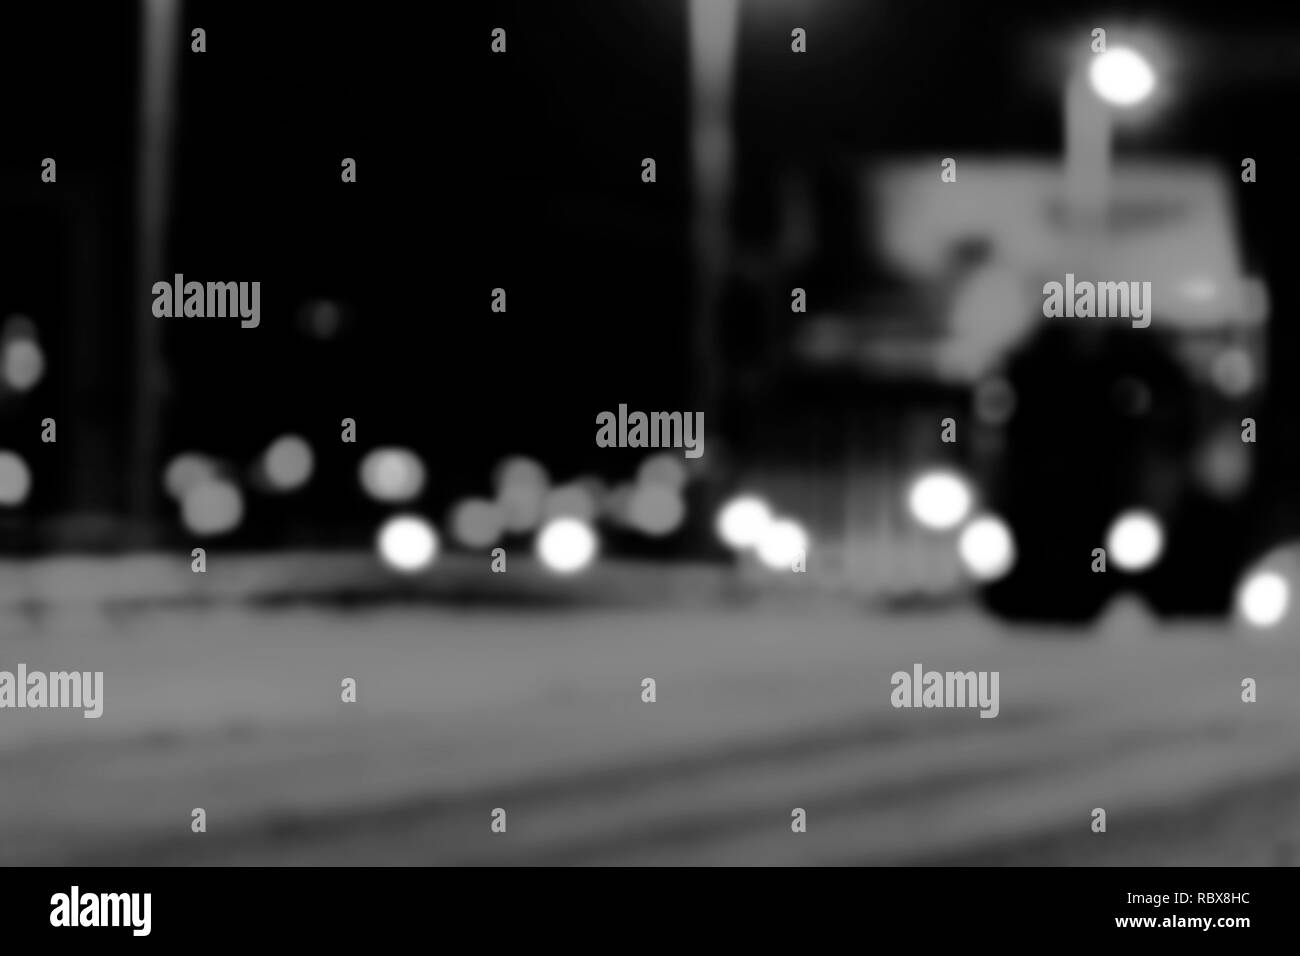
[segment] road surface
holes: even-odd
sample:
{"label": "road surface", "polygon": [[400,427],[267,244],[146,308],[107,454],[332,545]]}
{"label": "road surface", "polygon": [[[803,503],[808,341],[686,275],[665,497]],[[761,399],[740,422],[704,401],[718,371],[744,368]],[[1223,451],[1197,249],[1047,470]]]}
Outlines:
{"label": "road surface", "polygon": [[[1300,634],[1254,639],[1213,622],[1158,627],[1134,610],[1119,610],[1091,632],[1007,629],[967,608],[891,614],[843,599],[777,594],[746,599],[641,605],[373,603],[344,607],[318,603],[104,606],[83,602],[33,611],[9,606],[0,617],[0,668],[104,670],[106,711],[98,721],[65,711],[0,710],[0,864],[603,864],[1288,864],[1300,859]],[[1000,716],[981,720],[975,710],[894,709],[889,677],[917,663],[928,669],[1000,671]],[[1258,680],[1258,703],[1240,699],[1245,677]],[[341,680],[357,680],[357,703],[341,701]],[[206,810],[207,832],[191,833],[191,810]],[[790,830],[794,807],[807,811],[807,833]],[[1092,809],[1107,811],[1107,832],[1092,832]],[[657,701],[642,702],[642,679],[656,680]],[[490,830],[495,808],[506,810],[506,833]]]}

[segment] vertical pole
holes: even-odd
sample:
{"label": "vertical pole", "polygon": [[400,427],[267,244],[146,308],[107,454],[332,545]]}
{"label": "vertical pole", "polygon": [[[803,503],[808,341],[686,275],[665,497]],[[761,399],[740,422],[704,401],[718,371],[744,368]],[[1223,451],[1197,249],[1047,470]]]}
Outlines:
{"label": "vertical pole", "polygon": [[135,266],[135,337],[133,410],[129,502],[137,533],[149,540],[158,480],[159,406],[162,396],[161,328],[152,313],[152,283],[164,278],[165,253],[178,80],[177,68],[181,10],[180,0],[143,0],[141,10],[140,72],[136,191],[138,242]]}
{"label": "vertical pole", "polygon": [[721,364],[716,352],[715,316],[729,254],[728,214],[733,174],[733,95],[740,0],[689,0],[688,20],[690,68],[689,142],[692,190],[691,244],[695,269],[695,290],[692,313],[697,407],[705,413],[706,423],[716,411]]}
{"label": "vertical pole", "polygon": [[1113,135],[1110,109],[1091,90],[1083,71],[1079,69],[1068,82],[1065,93],[1065,186],[1069,235],[1076,250],[1101,235],[1107,225],[1111,186],[1112,142]]}

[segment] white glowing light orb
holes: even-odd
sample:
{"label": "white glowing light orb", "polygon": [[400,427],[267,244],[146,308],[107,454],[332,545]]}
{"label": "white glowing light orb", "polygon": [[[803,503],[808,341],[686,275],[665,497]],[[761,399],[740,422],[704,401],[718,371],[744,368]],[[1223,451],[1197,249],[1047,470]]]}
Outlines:
{"label": "white glowing light orb", "polygon": [[662,452],[645,458],[638,467],[637,480],[639,484],[660,484],[679,490],[686,485],[688,478],[687,470],[681,455],[669,452]]}
{"label": "white glowing light orb", "polygon": [[771,508],[766,502],[756,496],[746,495],[730,499],[719,512],[716,522],[716,530],[723,542],[730,547],[738,550],[756,546],[773,520]]}
{"label": "white glowing light orb", "polygon": [[22,392],[32,389],[42,378],[45,368],[45,358],[40,346],[34,339],[20,338],[12,341],[4,348],[3,366],[0,372],[5,382],[16,391]]}
{"label": "white glowing light orb", "polygon": [[1250,575],[1239,589],[1236,600],[1238,612],[1247,623],[1256,628],[1269,628],[1278,624],[1285,616],[1289,608],[1290,598],[1290,585],[1286,578],[1274,571],[1259,571]]}
{"label": "white glowing light orb", "polygon": [[534,460],[523,456],[512,456],[501,461],[494,470],[494,482],[498,501],[505,513],[505,527],[508,532],[515,534],[531,531],[541,524],[545,516],[545,502],[550,479],[544,467]]}
{"label": "white glowing light orb", "polygon": [[409,449],[393,447],[372,449],[362,460],[359,473],[360,482],[365,492],[373,499],[384,502],[403,502],[412,500],[420,494],[425,484],[425,468],[419,457]]}
{"label": "white glowing light orb", "polygon": [[808,547],[808,535],[799,523],[790,519],[778,519],[771,522],[765,527],[757,544],[756,554],[762,563],[773,570],[792,570],[792,565],[800,555],[805,555]]}
{"label": "white glowing light orb", "polygon": [[549,485],[549,476],[545,468],[538,462],[525,456],[511,456],[498,463],[494,470],[494,484],[498,494],[510,487],[523,487],[544,488]]}
{"label": "white glowing light orb", "polygon": [[628,504],[628,514],[629,524],[636,529],[652,537],[664,537],[676,531],[684,521],[686,509],[682,496],[676,488],[661,484],[638,484]]}
{"label": "white glowing light orb", "polygon": [[589,525],[577,519],[565,517],[553,520],[546,524],[538,534],[536,549],[538,557],[547,568],[556,573],[571,574],[586,568],[594,559],[597,549],[597,538]]}
{"label": "white glowing light orb", "polygon": [[186,452],[176,455],[168,464],[163,475],[163,484],[169,496],[179,502],[188,490],[202,482],[217,477],[217,463],[210,457],[195,452]]}
{"label": "white glowing light orb", "polygon": [[286,492],[296,490],[304,485],[309,481],[314,469],[314,456],[310,445],[301,437],[294,435],[286,435],[277,439],[268,447],[263,460],[263,467],[268,483],[276,490]]}
{"label": "white glowing light orb", "polygon": [[218,478],[209,478],[194,484],[184,492],[181,501],[181,518],[186,528],[195,535],[206,536],[225,534],[237,528],[244,514],[243,497],[238,487],[226,480]]}
{"label": "white glowing light orb", "polygon": [[1016,558],[1014,539],[1008,526],[1000,519],[990,516],[983,516],[973,520],[963,529],[958,541],[958,552],[963,564],[971,575],[978,580],[991,581],[1005,576],[1014,565]]}
{"label": "white glowing light orb", "polygon": [[470,499],[458,503],[453,509],[450,519],[450,529],[453,536],[461,545],[471,548],[486,548],[495,545],[504,531],[505,515],[501,506],[495,502],[482,499]]}
{"label": "white glowing light orb", "polygon": [[1235,398],[1245,395],[1255,387],[1257,378],[1254,361],[1248,352],[1240,348],[1228,348],[1216,356],[1210,367],[1210,376],[1216,387],[1227,396]]}
{"label": "white glowing light orb", "polygon": [[1094,91],[1104,100],[1116,106],[1125,107],[1136,105],[1146,99],[1154,89],[1156,80],[1152,67],[1141,55],[1129,48],[1115,47],[1105,52],[1094,56],[1089,69],[1089,78]]}
{"label": "white glowing light orb", "polygon": [[965,480],[955,473],[948,471],[935,471],[923,475],[912,485],[908,498],[909,509],[914,518],[925,527],[936,530],[947,530],[955,527],[967,517],[972,503],[972,494]]}
{"label": "white glowing light orb", "polygon": [[30,491],[32,482],[30,470],[23,459],[17,454],[7,451],[0,451],[0,506],[20,506],[26,499]]}
{"label": "white glowing light orb", "polygon": [[525,485],[512,485],[502,490],[497,501],[503,509],[506,530],[513,534],[521,534],[537,527],[543,522],[545,503],[545,488]]}
{"label": "white glowing light orb", "polygon": [[1107,535],[1106,548],[1110,560],[1123,571],[1138,572],[1149,569],[1160,559],[1164,544],[1164,533],[1159,520],[1147,511],[1129,511],[1119,516],[1111,526]]}
{"label": "white glowing light orb", "polygon": [[387,520],[381,527],[377,537],[377,549],[382,560],[390,567],[402,573],[415,573],[429,566],[435,559],[438,549],[437,535],[433,527],[423,518],[412,515],[398,515]]}

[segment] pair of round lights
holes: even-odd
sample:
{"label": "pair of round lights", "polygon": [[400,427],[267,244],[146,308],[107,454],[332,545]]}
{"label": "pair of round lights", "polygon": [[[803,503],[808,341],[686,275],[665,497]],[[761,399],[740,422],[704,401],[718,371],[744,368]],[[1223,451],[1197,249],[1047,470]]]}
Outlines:
{"label": "pair of round lights", "polygon": [[[439,552],[439,538],[433,526],[424,518],[414,515],[397,515],[387,520],[380,529],[376,544],[382,560],[395,570],[405,573],[415,573],[431,565]],[[594,560],[597,550],[596,534],[587,523],[573,518],[562,517],[551,521],[542,528],[537,539],[537,554],[542,563],[551,571],[562,574],[575,573],[587,567]]]}
{"label": "pair of round lights", "polygon": [[753,495],[742,495],[731,500],[720,510],[716,523],[716,532],[727,546],[738,551],[752,550],[762,564],[773,570],[791,570],[801,555],[806,555],[809,545],[809,537],[803,526],[795,520],[777,516],[763,499]]}
{"label": "pair of round lights", "polygon": [[[1014,540],[1006,524],[994,516],[982,516],[972,521],[964,528],[958,541],[958,550],[963,562],[972,575],[981,580],[992,580],[1007,574],[1015,560]],[[1164,537],[1159,521],[1147,512],[1135,511],[1123,514],[1114,522],[1107,536],[1107,554],[1116,567],[1126,572],[1137,573],[1147,570],[1158,561],[1163,551]]]}
{"label": "pair of round lights", "polygon": [[967,481],[954,471],[938,470],[921,475],[912,485],[907,496],[908,509],[915,520],[924,527],[936,531],[949,531],[966,522],[958,538],[957,549],[960,560],[971,576],[980,581],[996,580],[1009,572],[1016,560],[1014,537],[1006,523],[994,515],[980,515],[967,522],[974,502],[974,495]]}

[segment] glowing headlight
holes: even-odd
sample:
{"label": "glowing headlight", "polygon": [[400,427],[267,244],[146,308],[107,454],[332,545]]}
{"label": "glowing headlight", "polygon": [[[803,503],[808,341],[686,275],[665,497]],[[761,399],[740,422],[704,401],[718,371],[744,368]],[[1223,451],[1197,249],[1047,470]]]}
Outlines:
{"label": "glowing headlight", "polygon": [[1014,540],[1009,527],[1001,520],[992,516],[982,516],[970,522],[963,530],[958,541],[958,552],[963,564],[973,577],[982,581],[991,581],[1002,577],[1010,571],[1016,560]]}
{"label": "glowing headlight", "polygon": [[925,527],[937,530],[947,530],[955,527],[966,518],[971,508],[972,494],[965,480],[952,471],[934,471],[923,475],[912,484],[908,497],[909,509],[914,518]]}
{"label": "glowing headlight", "polygon": [[1150,512],[1134,510],[1121,514],[1111,526],[1106,538],[1106,550],[1111,561],[1122,570],[1130,572],[1139,572],[1147,570],[1159,560],[1164,547],[1164,534],[1159,520]]}
{"label": "glowing headlight", "polygon": [[1274,570],[1255,571],[1246,577],[1237,593],[1236,605],[1239,615],[1250,625],[1257,628],[1269,628],[1275,626],[1286,616],[1290,601],[1290,584],[1284,576]]}

